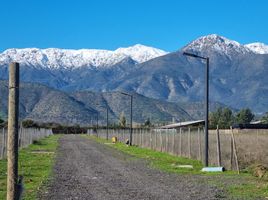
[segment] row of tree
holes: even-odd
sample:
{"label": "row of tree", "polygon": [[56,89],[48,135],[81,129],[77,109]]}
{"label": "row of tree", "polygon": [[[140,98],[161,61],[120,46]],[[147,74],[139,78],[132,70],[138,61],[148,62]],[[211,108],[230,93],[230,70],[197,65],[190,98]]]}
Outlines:
{"label": "row of tree", "polygon": [[[118,125],[120,128],[126,128],[126,118],[124,113],[123,111],[120,115]],[[148,127],[147,128],[151,126],[152,125],[150,119],[148,118],[144,123],[142,126],[144,127]]]}
{"label": "row of tree", "polygon": [[[220,129],[228,128],[234,124],[247,124],[251,122],[254,118],[255,116],[250,109],[241,109],[239,112],[235,113],[229,108],[227,107],[225,108],[218,108],[215,112],[211,112],[209,116],[209,127],[213,129],[215,129],[218,125]],[[30,127],[54,128],[57,128],[62,126],[62,125],[55,123],[39,123],[32,120],[23,120],[22,123],[23,127],[27,128]],[[114,128],[126,128],[127,124],[126,123],[126,118],[123,112],[120,115],[118,124],[109,125]],[[268,123],[268,112],[259,120],[263,123]],[[146,127],[151,127],[152,125],[149,118],[144,122],[145,123],[141,126]],[[0,127],[5,127],[7,126],[7,122],[0,118]]]}
{"label": "row of tree", "polygon": [[[237,113],[233,113],[232,110],[226,107],[227,108],[219,108],[214,112],[210,113],[209,119],[209,123],[210,127],[211,128],[215,129],[217,126],[218,125],[220,129],[228,128],[234,124],[247,124],[251,122],[254,118],[255,116],[250,109],[246,108],[247,109],[242,109],[238,112]],[[268,120],[268,115],[267,118]]]}
{"label": "row of tree", "polygon": [[[255,116],[250,109],[246,108],[239,111],[235,113],[229,108],[227,107],[224,108],[220,107],[215,112],[211,112],[209,116],[209,127],[213,129],[214,129],[218,126],[222,129],[229,128],[234,124],[248,124],[253,120]],[[120,114],[119,121],[117,127],[124,128],[126,128],[126,118],[123,112]],[[263,123],[268,123],[268,112],[259,120]],[[152,126],[152,125],[149,118],[144,122],[143,127],[148,127]]]}

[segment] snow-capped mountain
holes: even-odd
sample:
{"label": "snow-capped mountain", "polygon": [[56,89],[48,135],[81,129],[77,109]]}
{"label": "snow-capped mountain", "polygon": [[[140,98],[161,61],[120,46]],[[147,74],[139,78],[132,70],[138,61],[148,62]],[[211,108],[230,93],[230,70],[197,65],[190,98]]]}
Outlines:
{"label": "snow-capped mountain", "polygon": [[268,55],[264,54],[258,54],[254,52],[246,46],[221,36],[214,34],[198,38],[178,51],[159,57],[138,65],[137,70],[118,79],[109,84],[111,90],[122,90],[135,91],[141,94],[159,99],[180,102],[204,101],[204,64],[201,59],[190,58],[183,55],[183,52],[192,52],[210,58],[210,100],[223,103],[236,108],[243,108],[248,107],[257,112],[266,112],[268,108],[268,78]]}
{"label": "snow-capped mountain", "polygon": [[84,66],[101,67],[107,67],[112,66],[118,63],[127,58],[130,58],[136,62],[139,63],[145,62],[156,57],[164,55],[168,53],[162,50],[138,44],[131,47],[125,48],[120,48],[114,51],[106,50],[88,49],[72,50],[52,48],[44,49],[33,48],[17,49],[9,49],[0,54],[0,65],[4,65],[14,61],[18,62],[25,65],[31,65],[46,68],[79,68]]}
{"label": "snow-capped mountain", "polygon": [[139,44],[126,48],[117,48],[119,49],[115,50],[115,53],[122,54],[129,56],[135,61],[139,63],[142,63],[157,57],[167,54],[168,52],[155,48],[146,46]]}
{"label": "snow-capped mountain", "polygon": [[216,34],[210,34],[212,35],[203,36],[195,40],[187,45],[183,48],[184,51],[201,52],[205,53],[203,52],[212,51],[220,53],[218,54],[224,55],[229,57],[234,55],[235,54],[245,54],[251,52],[252,52],[252,50],[245,46],[237,42],[218,35]]}
{"label": "snow-capped mountain", "polygon": [[254,52],[258,54],[268,54],[268,45],[267,45],[263,43],[255,42],[257,43],[252,43],[245,45],[245,46]]}
{"label": "snow-capped mountain", "polygon": [[233,107],[239,108],[248,107],[257,112],[264,112],[265,108],[268,108],[268,55],[263,53],[264,45],[255,45],[255,51],[251,45],[244,45],[237,42],[215,34],[198,38],[176,52],[168,53],[158,49],[141,45],[137,45],[126,48],[120,48],[114,51],[100,50],[86,50],[42,49],[10,49],[0,54],[0,79],[8,79],[8,63],[15,61],[21,63],[21,80],[28,82],[36,82],[69,92],[84,90],[97,91],[114,91],[123,90],[131,92],[136,92],[145,96],[170,101],[181,102],[202,101],[204,96],[204,63],[199,59],[190,58],[183,55],[184,51],[195,53],[202,56],[206,56],[210,58],[210,100],[220,102]]}

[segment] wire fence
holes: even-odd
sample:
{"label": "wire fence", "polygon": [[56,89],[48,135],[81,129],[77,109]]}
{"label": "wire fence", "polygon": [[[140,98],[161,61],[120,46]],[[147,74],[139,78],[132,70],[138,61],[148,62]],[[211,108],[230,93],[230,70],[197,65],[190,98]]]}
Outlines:
{"label": "wire fence", "polygon": [[[227,169],[244,169],[253,164],[260,164],[268,166],[268,130],[236,130],[219,130],[217,135],[217,130],[209,130],[209,164],[213,166],[223,166]],[[179,129],[133,129],[133,137],[132,144],[140,147],[152,149],[157,151],[166,152],[173,155],[185,157],[202,161],[204,153],[204,128],[181,128]],[[108,138],[117,137],[118,141],[125,143],[130,137],[130,133],[129,129],[108,129]],[[107,135],[107,129],[99,129],[98,131],[88,130],[87,133],[106,139]]]}
{"label": "wire fence", "polygon": [[[40,139],[48,136],[53,134],[51,129],[47,129],[39,128],[41,129],[35,128],[20,128],[19,131],[19,138],[18,142],[19,144],[19,148],[27,147],[27,146]],[[7,129],[3,128],[4,129],[0,130],[0,159],[2,159],[6,157],[7,153]]]}

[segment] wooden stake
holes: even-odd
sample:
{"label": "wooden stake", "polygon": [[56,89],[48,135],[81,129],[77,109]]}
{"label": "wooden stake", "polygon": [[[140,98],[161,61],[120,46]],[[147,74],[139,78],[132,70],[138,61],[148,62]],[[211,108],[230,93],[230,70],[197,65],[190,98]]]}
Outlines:
{"label": "wooden stake", "polygon": [[182,156],[182,128],[180,128],[180,156]]}
{"label": "wooden stake", "polygon": [[234,155],[233,150],[233,142],[232,137],[231,135],[230,146],[230,161],[231,171],[233,168],[233,153]]}
{"label": "wooden stake", "polygon": [[188,157],[191,158],[191,130],[189,126],[188,131]]}
{"label": "wooden stake", "polygon": [[234,153],[235,160],[238,174],[240,173],[238,160],[237,153],[236,144],[234,135],[232,126],[231,128],[232,142],[233,143]]}
{"label": "wooden stake", "polygon": [[7,156],[7,200],[14,200],[18,199],[17,194],[18,169],[18,131],[19,97],[19,64],[14,62],[10,64],[9,69],[9,96],[8,125],[8,129]]}
{"label": "wooden stake", "polygon": [[153,130],[149,129],[150,133],[150,149],[152,149],[152,131]]}
{"label": "wooden stake", "polygon": [[155,138],[155,142],[154,149],[157,150],[157,142],[158,136],[157,135],[157,131],[154,131]]}
{"label": "wooden stake", "polygon": [[202,161],[201,152],[201,147],[200,134],[200,127],[198,127],[198,143],[199,149],[198,147],[199,151],[198,154],[199,152],[198,156],[199,154],[199,160]]}
{"label": "wooden stake", "polygon": [[162,131],[160,129],[160,150],[162,153],[162,143],[163,145],[162,136]]}
{"label": "wooden stake", "polygon": [[217,140],[217,147],[218,161],[218,166],[221,166],[221,153],[220,142],[219,129],[217,124],[216,138]]}
{"label": "wooden stake", "polygon": [[2,137],[3,141],[2,139],[2,147],[1,158],[3,159],[5,157],[6,153],[6,135],[5,130],[3,127],[2,132],[3,136]]}
{"label": "wooden stake", "polygon": [[165,136],[166,140],[165,141],[165,152],[168,152],[168,146],[169,140],[168,135],[169,137],[168,133],[169,135],[168,131],[165,131],[166,138]]}
{"label": "wooden stake", "polygon": [[173,133],[172,146],[172,152],[174,156],[175,154],[175,135],[176,131],[175,133],[176,130],[174,130]]}

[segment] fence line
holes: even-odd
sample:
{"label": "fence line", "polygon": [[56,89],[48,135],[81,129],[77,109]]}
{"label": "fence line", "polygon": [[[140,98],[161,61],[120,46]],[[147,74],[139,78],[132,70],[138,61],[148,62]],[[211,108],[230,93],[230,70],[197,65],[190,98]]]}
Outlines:
{"label": "fence line", "polygon": [[[209,164],[216,166],[219,164],[219,157],[220,159],[221,165],[228,169],[236,169],[239,162],[239,169],[243,169],[252,164],[262,164],[268,166],[268,130],[233,130],[236,145],[238,163],[234,160],[234,154],[232,134],[231,130],[219,130],[219,137],[217,134],[217,130],[209,130]],[[169,129],[133,129],[133,144],[145,148],[152,149],[157,151],[166,152],[173,155],[196,159],[202,161],[204,150],[204,129],[203,128],[191,128]],[[126,139],[130,139],[130,133],[129,129],[109,129],[108,134],[108,138],[110,139],[114,136],[118,137],[118,141],[125,143]],[[98,136],[105,139],[106,137],[106,129],[98,129]],[[92,134],[97,135],[93,130],[88,130],[88,134]]]}
{"label": "fence line", "polygon": [[[27,147],[27,146],[31,144],[35,141],[53,134],[51,129],[46,129],[40,128],[42,129],[32,128],[20,128],[19,131],[19,139],[18,144],[19,142],[19,148]],[[6,157],[7,151],[7,129],[2,128],[0,131],[0,159],[2,159]]]}

